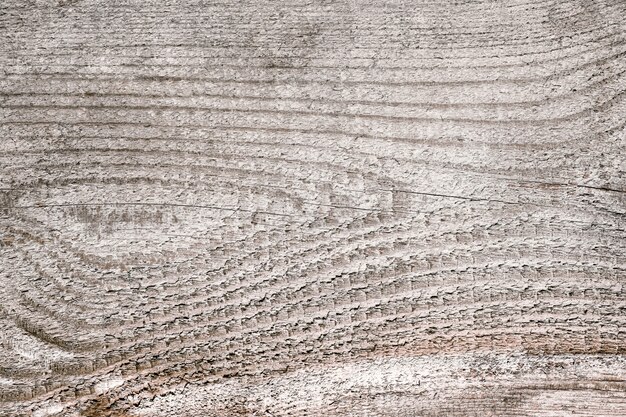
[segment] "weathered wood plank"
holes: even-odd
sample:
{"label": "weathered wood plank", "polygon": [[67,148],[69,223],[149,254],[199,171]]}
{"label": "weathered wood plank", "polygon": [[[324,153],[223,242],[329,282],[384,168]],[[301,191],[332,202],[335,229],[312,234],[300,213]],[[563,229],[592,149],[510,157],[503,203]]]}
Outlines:
{"label": "weathered wood plank", "polygon": [[387,1],[99,1],[95,0],[5,1],[0,5],[0,344],[0,415],[67,416],[626,416],[626,263],[626,95],[626,4],[623,0]]}

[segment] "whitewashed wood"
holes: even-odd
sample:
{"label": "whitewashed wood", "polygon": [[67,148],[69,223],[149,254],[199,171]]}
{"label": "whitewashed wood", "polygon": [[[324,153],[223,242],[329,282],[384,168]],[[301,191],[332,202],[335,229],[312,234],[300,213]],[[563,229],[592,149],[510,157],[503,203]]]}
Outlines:
{"label": "whitewashed wood", "polygon": [[4,0],[0,11],[0,416],[70,416],[626,416],[625,175],[626,4],[623,0],[390,1],[188,1]]}

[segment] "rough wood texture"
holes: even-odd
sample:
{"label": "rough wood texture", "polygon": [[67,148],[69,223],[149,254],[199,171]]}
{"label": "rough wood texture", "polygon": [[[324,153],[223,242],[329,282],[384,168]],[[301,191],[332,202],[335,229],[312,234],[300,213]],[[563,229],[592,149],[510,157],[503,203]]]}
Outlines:
{"label": "rough wood texture", "polygon": [[626,176],[626,3],[622,0],[463,0],[275,1],[3,0],[0,6],[0,414],[4,416],[499,416],[626,416]]}

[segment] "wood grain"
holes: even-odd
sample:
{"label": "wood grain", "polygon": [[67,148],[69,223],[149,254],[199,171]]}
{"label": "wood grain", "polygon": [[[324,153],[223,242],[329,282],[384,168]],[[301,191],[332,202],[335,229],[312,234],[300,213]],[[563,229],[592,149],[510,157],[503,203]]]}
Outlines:
{"label": "wood grain", "polygon": [[459,0],[277,1],[3,0],[0,11],[0,415],[5,416],[580,416],[626,416],[626,3],[622,0]]}

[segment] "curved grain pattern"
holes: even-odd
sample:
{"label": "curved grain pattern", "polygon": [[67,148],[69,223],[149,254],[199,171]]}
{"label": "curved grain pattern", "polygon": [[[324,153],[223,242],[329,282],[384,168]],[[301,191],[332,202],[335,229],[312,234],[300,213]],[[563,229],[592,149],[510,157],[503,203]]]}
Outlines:
{"label": "curved grain pattern", "polygon": [[626,127],[626,5],[622,0],[390,1],[108,1],[93,0],[5,1],[0,16],[0,305],[0,415],[13,416],[570,416],[626,416]]}

